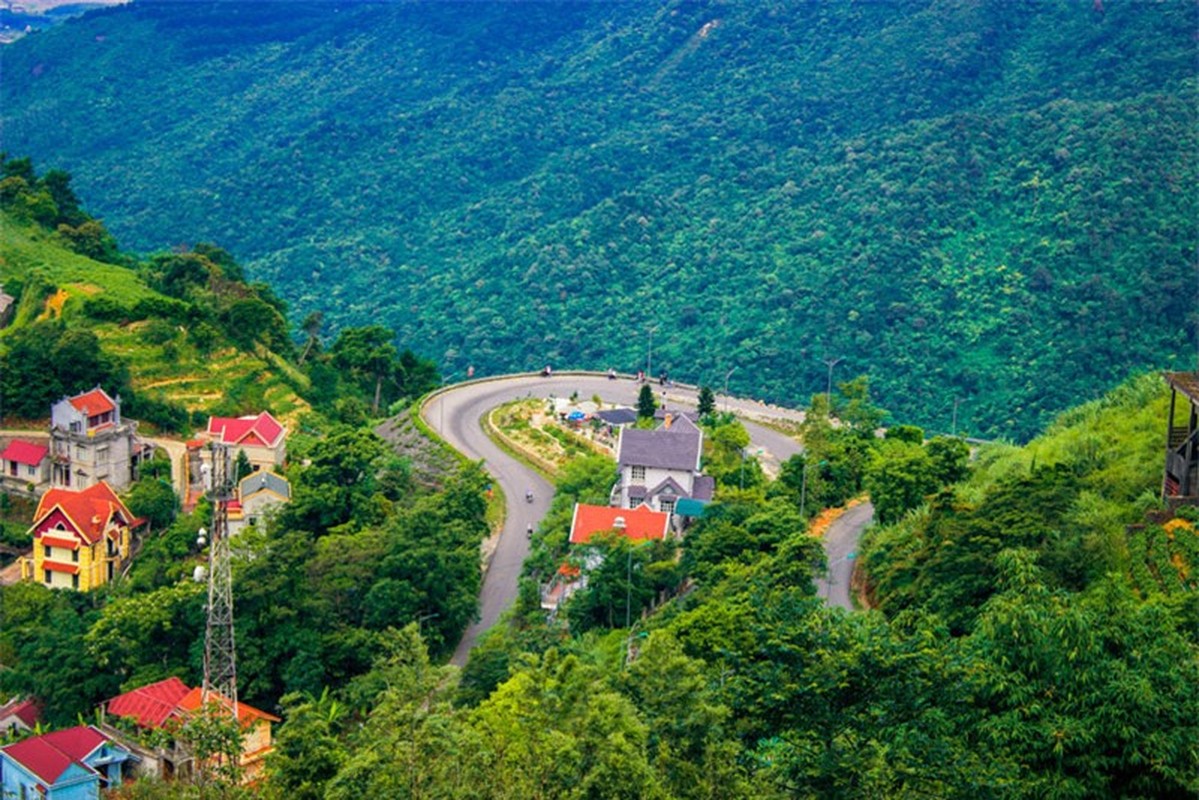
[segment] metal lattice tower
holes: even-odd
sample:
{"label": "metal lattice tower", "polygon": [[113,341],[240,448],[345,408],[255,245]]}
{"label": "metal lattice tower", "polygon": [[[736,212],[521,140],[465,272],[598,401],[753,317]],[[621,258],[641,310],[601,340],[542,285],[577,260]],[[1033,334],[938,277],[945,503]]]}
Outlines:
{"label": "metal lattice tower", "polygon": [[228,699],[234,719],[237,719],[238,707],[232,585],[228,528],[228,506],[232,491],[229,452],[227,446],[214,444],[212,448],[212,480],[210,496],[213,504],[213,516],[209,557],[207,619],[205,641],[202,703],[221,702],[213,694],[218,693]]}

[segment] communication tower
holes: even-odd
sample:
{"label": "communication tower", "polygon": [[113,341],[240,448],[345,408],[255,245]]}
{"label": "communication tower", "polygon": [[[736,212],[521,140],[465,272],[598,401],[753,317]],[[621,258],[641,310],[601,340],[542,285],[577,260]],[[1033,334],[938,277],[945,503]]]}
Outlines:
{"label": "communication tower", "polygon": [[221,702],[220,695],[228,699],[234,720],[238,718],[238,705],[231,566],[230,561],[228,517],[228,505],[232,497],[232,486],[228,446],[214,443],[211,447],[212,460],[210,497],[213,507],[213,514],[209,555],[207,615],[203,669],[202,703]]}

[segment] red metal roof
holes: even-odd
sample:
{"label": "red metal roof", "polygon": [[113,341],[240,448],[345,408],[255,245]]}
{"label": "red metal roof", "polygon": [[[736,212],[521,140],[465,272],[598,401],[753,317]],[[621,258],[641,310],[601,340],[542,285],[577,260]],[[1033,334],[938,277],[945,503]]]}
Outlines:
{"label": "red metal roof", "polygon": [[616,507],[576,504],[571,528],[570,543],[575,544],[587,544],[596,533],[607,531],[613,531],[630,540],[660,540],[665,538],[669,523],[669,514],[654,511],[643,504],[634,509],[625,509]]}
{"label": "red metal roof", "polygon": [[55,508],[59,508],[72,524],[75,533],[91,544],[99,541],[114,514],[119,514],[125,525],[130,525],[135,519],[107,483],[101,482],[79,492],[56,488],[48,490],[40,500],[34,518],[33,533],[36,538],[49,531],[37,529],[50,517]]}
{"label": "red metal roof", "polygon": [[132,717],[141,727],[152,728],[161,727],[178,709],[178,703],[191,691],[177,676],[138,688],[107,701],[106,705],[107,713],[122,717]]}
{"label": "red metal roof", "polygon": [[85,770],[92,771],[83,761],[85,757],[110,740],[91,726],[79,726],[72,728],[37,736],[0,749],[9,757],[51,786],[56,782],[72,763],[76,763]]}
{"label": "red metal roof", "polygon": [[235,418],[211,417],[207,431],[209,435],[215,437],[221,442],[228,445],[245,444],[252,446],[263,446],[272,447],[277,444],[284,431],[283,426],[266,410],[255,416]]}
{"label": "red metal roof", "polygon": [[0,460],[11,461],[31,466],[38,466],[47,456],[50,449],[46,446],[21,440],[15,440],[0,453]]}
{"label": "red metal roof", "polygon": [[115,410],[116,407],[112,398],[107,395],[101,388],[97,388],[68,399],[72,406],[89,417],[98,415]]}
{"label": "red metal roof", "polygon": [[59,572],[74,575],[79,573],[79,567],[75,564],[68,564],[52,561],[47,559],[42,561],[42,567],[47,570],[54,572]]}
{"label": "red metal roof", "polygon": [[34,700],[16,698],[0,708],[0,722],[11,717],[15,717],[31,728],[35,725],[40,716],[40,710],[38,705]]}

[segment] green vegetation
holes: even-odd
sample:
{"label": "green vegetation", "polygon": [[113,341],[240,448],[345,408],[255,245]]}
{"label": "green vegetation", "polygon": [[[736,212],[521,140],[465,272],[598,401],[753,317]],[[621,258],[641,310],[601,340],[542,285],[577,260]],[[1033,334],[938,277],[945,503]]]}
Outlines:
{"label": "green vegetation", "polygon": [[681,378],[711,383],[736,363],[731,388],[788,404],[825,386],[824,357],[843,356],[849,374],[867,373],[886,408],[932,431],[957,429],[988,437],[1028,438],[1060,410],[1096,397],[1138,370],[1167,367],[1195,351],[1193,220],[1197,218],[1199,123],[1193,55],[1194,6],[1184,0],[1044,3],[727,3],[670,1],[664,4],[522,3],[325,5],[137,3],[86,17],[7,46],[0,95],[6,146],[73,170],[84,195],[122,240],[148,252],[186,241],[219,241],[288,300],[297,321],[322,311],[326,327],[384,324],[453,371],[641,363],[646,326],[658,325],[653,362]]}
{"label": "green vegetation", "polygon": [[64,395],[100,385],[122,396],[126,416],[177,434],[201,423],[206,413],[236,415],[267,410],[291,422],[313,408],[355,425],[431,388],[439,381],[434,366],[408,350],[398,352],[392,332],[380,326],[342,329],[327,353],[322,350],[319,319],[306,321],[302,365],[288,331],[287,307],[267,284],[246,282],[241,266],[223,248],[204,243],[139,260],[121,250],[105,231],[103,248],[82,247],[68,232],[72,224],[103,230],[103,225],[80,209],[71,189],[71,175],[54,169],[38,179],[28,159],[0,159],[0,254],[0,284],[18,300],[14,324],[0,332],[0,416],[24,421],[45,418],[52,403]]}

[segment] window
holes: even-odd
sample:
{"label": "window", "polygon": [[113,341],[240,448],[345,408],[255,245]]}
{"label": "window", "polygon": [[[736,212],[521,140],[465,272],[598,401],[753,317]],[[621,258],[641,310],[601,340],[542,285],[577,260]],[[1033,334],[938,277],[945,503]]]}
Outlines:
{"label": "window", "polygon": [[44,569],[43,571],[44,575],[43,580],[45,584],[50,585],[51,581],[52,574],[50,570]]}
{"label": "window", "polygon": [[644,481],[646,477],[646,467],[642,466],[631,466],[631,477],[633,481]]}
{"label": "window", "polygon": [[660,498],[659,503],[660,511],[669,515],[673,515],[675,504],[675,498]]}
{"label": "window", "polygon": [[78,564],[79,560],[79,551],[77,547],[76,549],[72,550],[72,561]]}
{"label": "window", "polygon": [[27,466],[27,475],[30,477],[37,477],[37,468],[34,466]]}
{"label": "window", "polygon": [[48,545],[43,545],[43,554],[44,558],[48,559],[52,558],[52,547]]}
{"label": "window", "polygon": [[78,590],[80,585],[79,576],[77,573],[72,576],[72,589]]}
{"label": "window", "polygon": [[70,423],[69,427],[71,432],[79,433],[82,429],[82,423],[78,421]]}

